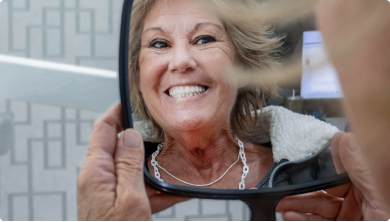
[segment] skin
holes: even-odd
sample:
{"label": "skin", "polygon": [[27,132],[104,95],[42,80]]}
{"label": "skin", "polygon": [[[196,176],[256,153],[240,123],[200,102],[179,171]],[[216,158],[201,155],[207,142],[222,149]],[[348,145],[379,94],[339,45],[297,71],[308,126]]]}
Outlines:
{"label": "skin", "polygon": [[[228,68],[237,65],[237,57],[235,49],[227,34],[222,22],[193,1],[173,0],[168,2],[158,0],[153,6],[146,17],[142,37],[142,45],[139,62],[140,68],[140,80],[139,87],[147,107],[155,120],[164,129],[165,139],[165,145],[162,151],[156,159],[166,170],[184,181],[197,184],[207,184],[217,179],[237,160],[239,148],[230,131],[230,114],[233,107],[238,89],[245,85],[231,84],[227,79],[222,67]],[[266,174],[273,164],[272,151],[267,148],[244,142],[248,166],[252,169],[262,169],[249,171],[246,181],[246,187],[254,187]],[[240,160],[221,181],[207,188],[237,189],[241,178],[243,165]],[[175,98],[170,96],[165,92],[173,86],[195,85],[208,87],[206,91],[193,97]],[[185,185],[166,174],[163,170],[159,170],[163,181],[169,183]],[[154,172],[149,160],[149,169]]]}
{"label": "skin", "polygon": [[[334,61],[335,68],[338,72],[345,97],[345,107],[357,139],[349,134],[339,133],[332,140],[332,154],[338,169],[347,171],[353,183],[328,190],[328,194],[319,192],[286,198],[279,203],[277,210],[284,212],[283,217],[288,220],[323,220],[327,219],[358,220],[388,220],[390,216],[390,193],[388,188],[390,184],[386,176],[389,163],[389,145],[390,116],[387,109],[390,104],[388,97],[384,97],[390,88],[390,84],[388,80],[390,71],[388,61],[390,50],[382,50],[389,48],[390,30],[375,24],[383,33],[374,37],[359,50],[346,57],[348,61],[340,62]],[[124,140],[132,141],[142,141],[141,136],[132,130],[126,130],[119,139],[116,134],[121,131],[120,106],[118,105],[106,113],[100,120],[95,123],[86,159],[80,171],[77,185],[77,192],[78,212],[80,220],[146,220],[151,219],[151,211],[157,211],[184,199],[175,199],[147,188],[145,193],[142,171],[144,160],[143,146],[141,142],[131,148],[125,146]],[[317,12],[320,27],[324,35],[324,40],[328,47],[331,42],[351,25],[359,25],[368,16],[364,13],[369,13],[368,0],[323,0]],[[383,13],[381,21],[390,22],[390,13]],[[367,106],[376,111],[375,115],[366,112]],[[368,99],[359,96],[367,93]],[[355,81],[350,81],[352,73]],[[344,201],[338,197],[345,197]],[[313,215],[303,214],[309,212]],[[371,89],[375,84],[375,90]],[[389,6],[383,5],[384,9]]]}
{"label": "skin", "polygon": [[[94,125],[90,142],[85,160],[80,170],[77,182],[77,197],[78,219],[83,221],[86,220],[151,220],[151,211],[148,198],[144,187],[142,166],[144,153],[142,140],[139,133],[133,130],[127,130],[119,139],[117,134],[123,130],[121,122],[121,117],[120,104],[112,108],[99,120]],[[125,146],[125,141],[130,144]]]}

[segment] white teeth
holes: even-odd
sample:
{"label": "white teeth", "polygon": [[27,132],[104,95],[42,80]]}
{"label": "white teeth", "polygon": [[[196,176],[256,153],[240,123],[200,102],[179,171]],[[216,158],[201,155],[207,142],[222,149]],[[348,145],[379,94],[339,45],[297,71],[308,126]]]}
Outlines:
{"label": "white teeth", "polygon": [[205,91],[205,87],[201,86],[177,86],[169,89],[169,94],[171,97],[180,98],[192,96],[195,96]]}

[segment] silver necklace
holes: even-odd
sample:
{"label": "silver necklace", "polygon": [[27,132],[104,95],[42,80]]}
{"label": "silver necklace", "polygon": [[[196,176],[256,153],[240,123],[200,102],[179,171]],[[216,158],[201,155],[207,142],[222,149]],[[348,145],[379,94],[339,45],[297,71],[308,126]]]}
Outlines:
{"label": "silver necklace", "polygon": [[165,144],[165,142],[159,144],[157,149],[152,155],[151,165],[154,167],[155,179],[156,177],[159,181],[164,182],[160,177],[160,172],[159,174],[158,168],[162,169],[163,170],[169,175],[175,179],[185,184],[192,185],[190,186],[202,187],[211,185],[217,182],[222,179],[233,166],[238,162],[240,157],[244,166],[243,169],[243,173],[241,177],[241,181],[239,184],[239,190],[244,190],[245,188],[245,179],[249,171],[249,168],[246,163],[246,156],[244,150],[244,146],[242,142],[236,136],[235,138],[237,141],[240,148],[237,160],[227,169],[223,175],[216,180],[210,183],[206,184],[193,184],[182,180],[176,177],[170,173],[164,168],[160,165],[158,163],[155,159]]}

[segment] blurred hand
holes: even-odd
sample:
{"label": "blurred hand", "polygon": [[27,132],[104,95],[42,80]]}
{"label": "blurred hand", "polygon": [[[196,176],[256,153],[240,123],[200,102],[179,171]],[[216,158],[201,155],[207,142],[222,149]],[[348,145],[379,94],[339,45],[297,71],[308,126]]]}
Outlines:
{"label": "blurred hand", "polygon": [[381,208],[390,213],[390,179],[387,175],[390,168],[390,96],[390,10],[390,3],[385,0],[321,0],[316,11],[318,27],[322,32],[326,48],[329,54],[330,59],[337,71],[344,95],[343,104],[352,130],[360,147],[359,148],[360,155],[365,165],[366,174],[370,176],[369,184],[375,187],[375,192],[380,196]]}
{"label": "blurred hand", "polygon": [[124,221],[137,220],[152,220],[149,201],[145,189],[143,177],[144,149],[141,135],[134,130],[129,129],[124,132],[118,140],[117,134],[122,131],[120,104],[112,108],[99,120],[95,124],[93,128],[92,135],[85,161],[81,168],[77,183],[77,194],[78,214],[79,220],[120,220]]}
{"label": "blurred hand", "polygon": [[331,145],[332,155],[338,173],[348,172],[350,178],[352,183],[326,190],[326,192],[317,192],[287,197],[281,200],[277,206],[276,211],[283,212],[283,219],[286,220],[375,220],[388,220],[390,217],[390,212],[385,211],[386,201],[378,190],[370,172],[368,165],[362,152],[353,135],[339,132],[333,137]]}
{"label": "blurred hand", "polygon": [[[373,165],[377,162],[378,157],[371,149],[388,146],[390,140],[387,135],[390,129],[390,53],[390,3],[385,0],[321,0],[318,6],[316,15],[319,29],[321,30],[326,48],[329,54],[330,59],[337,71],[343,91],[343,104],[354,134],[355,134],[359,143],[367,151],[366,155],[370,159],[373,154]],[[387,142],[382,145],[385,140]]]}

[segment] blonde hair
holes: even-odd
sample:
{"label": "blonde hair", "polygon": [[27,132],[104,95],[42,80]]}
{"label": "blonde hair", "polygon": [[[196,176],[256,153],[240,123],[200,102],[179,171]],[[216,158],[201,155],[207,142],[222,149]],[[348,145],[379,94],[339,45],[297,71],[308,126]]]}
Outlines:
{"label": "blonde hair", "polygon": [[[277,55],[281,45],[281,38],[277,37],[271,37],[273,33],[269,27],[262,25],[255,25],[244,20],[238,21],[231,21],[224,19],[223,22],[228,36],[236,48],[237,55],[237,59],[245,69],[252,69],[259,70],[270,69],[278,65],[277,59]],[[143,27],[143,22],[149,11],[157,0],[134,0],[131,18],[129,48],[129,74],[130,96],[131,103],[134,113],[144,120],[151,120],[158,133],[157,141],[163,140],[164,132],[148,111],[139,88],[140,75],[139,58],[141,47],[141,42]],[[256,125],[260,116],[254,110],[263,108],[267,99],[277,96],[277,92],[278,86],[274,83],[267,83],[260,86],[249,84],[239,89],[237,93],[236,100],[231,112],[230,119],[231,130],[233,134],[243,137],[247,137],[250,133],[248,129]],[[217,5],[226,5],[235,0],[210,0],[206,3],[213,3]],[[244,0],[243,3],[249,9],[254,2],[253,0]]]}

